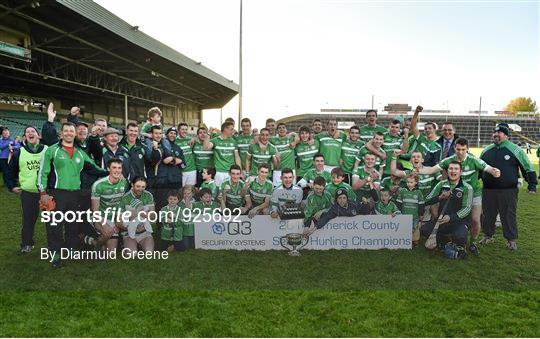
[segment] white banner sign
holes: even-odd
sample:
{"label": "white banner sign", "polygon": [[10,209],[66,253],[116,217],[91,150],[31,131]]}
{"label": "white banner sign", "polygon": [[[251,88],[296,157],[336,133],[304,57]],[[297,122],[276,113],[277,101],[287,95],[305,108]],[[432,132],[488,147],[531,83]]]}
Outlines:
{"label": "white banner sign", "polygon": [[[412,215],[398,215],[394,217],[381,215],[366,215],[353,217],[340,217],[333,219],[322,228],[318,230],[311,236],[305,249],[323,250],[338,249],[412,249]],[[247,216],[240,216],[237,221],[200,222],[195,224],[195,244],[197,249],[222,250],[226,249],[245,250],[278,250],[283,249],[280,244],[282,236],[288,233],[302,233],[303,229],[302,220],[285,220],[273,219],[268,216],[257,216],[250,220]]]}

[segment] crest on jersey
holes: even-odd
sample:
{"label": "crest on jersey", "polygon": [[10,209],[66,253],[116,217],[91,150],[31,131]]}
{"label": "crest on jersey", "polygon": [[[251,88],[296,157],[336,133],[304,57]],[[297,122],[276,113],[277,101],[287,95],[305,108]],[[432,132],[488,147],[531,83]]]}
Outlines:
{"label": "crest on jersey", "polygon": [[504,158],[505,160],[509,160],[510,158],[510,156],[509,155],[505,155]]}

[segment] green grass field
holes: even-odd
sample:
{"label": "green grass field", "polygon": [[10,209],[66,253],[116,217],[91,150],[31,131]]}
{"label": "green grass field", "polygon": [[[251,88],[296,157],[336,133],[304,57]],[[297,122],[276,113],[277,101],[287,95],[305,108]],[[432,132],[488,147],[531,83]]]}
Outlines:
{"label": "green grass field", "polygon": [[342,337],[387,336],[497,336],[540,337],[540,236],[536,211],[540,203],[540,195],[528,195],[523,189],[520,194],[518,217],[520,228],[519,251],[509,252],[499,231],[496,244],[481,248],[481,255],[462,261],[450,261],[421,247],[408,251],[303,251],[301,257],[293,258],[280,251],[259,252],[209,251],[194,250],[186,253],[174,253],[167,261],[114,261],[70,262],[61,270],[53,270],[48,263],[40,260],[38,248],[46,246],[44,225],[38,224],[36,234],[37,242],[35,251],[25,256],[18,253],[21,212],[18,197],[8,193],[2,185],[0,191],[2,230],[0,237],[0,284],[2,288],[0,314],[0,336],[47,336],[76,337],[141,336],[156,337],[185,336],[189,337],[256,336],[338,336]]}

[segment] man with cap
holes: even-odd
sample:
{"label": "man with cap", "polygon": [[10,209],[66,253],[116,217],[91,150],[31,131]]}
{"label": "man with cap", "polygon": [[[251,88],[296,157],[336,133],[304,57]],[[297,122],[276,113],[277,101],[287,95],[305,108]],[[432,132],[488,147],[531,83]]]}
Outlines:
{"label": "man with cap", "polygon": [[129,162],[130,158],[128,149],[126,147],[119,143],[119,131],[116,129],[111,127],[107,127],[103,133],[103,143],[102,152],[96,155],[95,162],[99,165],[104,169],[107,169],[107,165],[110,160],[114,158],[122,160],[122,165],[123,177],[129,181],[130,179],[130,167]]}
{"label": "man with cap", "polygon": [[519,169],[528,184],[528,193],[536,193],[537,177],[531,162],[523,150],[509,140],[510,129],[508,123],[499,123],[494,130],[493,137],[494,143],[487,146],[479,157],[489,165],[500,170],[501,176],[495,177],[489,173],[484,172],[482,176],[483,184],[482,207],[484,218],[482,225],[484,237],[481,241],[482,244],[489,244],[494,242],[495,224],[496,216],[500,213],[504,237],[507,241],[507,247],[511,250],[517,250],[516,241],[518,237],[518,233],[516,215],[518,195],[518,187]]}
{"label": "man with cap", "polygon": [[370,213],[370,208],[368,203],[355,202],[348,199],[348,193],[346,189],[339,188],[335,194],[335,202],[329,210],[321,215],[319,219],[315,221],[310,227],[304,227],[304,234],[308,236],[317,230],[325,226],[333,218],[346,216],[349,217],[359,215],[366,215]]}

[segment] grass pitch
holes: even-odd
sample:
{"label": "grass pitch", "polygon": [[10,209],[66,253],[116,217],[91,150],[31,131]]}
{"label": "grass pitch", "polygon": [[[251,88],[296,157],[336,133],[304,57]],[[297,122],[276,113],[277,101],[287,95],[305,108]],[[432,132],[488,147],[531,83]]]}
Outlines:
{"label": "grass pitch", "polygon": [[62,270],[53,270],[48,263],[40,260],[38,248],[46,246],[44,226],[38,223],[36,230],[36,249],[29,255],[19,254],[21,212],[18,197],[8,193],[2,185],[0,189],[0,219],[3,227],[0,237],[0,284],[2,288],[0,314],[0,336],[50,336],[71,337],[146,336],[150,337],[191,336],[217,337],[226,336],[356,336],[499,336],[540,337],[540,237],[537,211],[540,204],[540,196],[520,192],[518,219],[520,228],[519,251],[508,252],[499,230],[496,244],[481,248],[481,255],[462,261],[451,261],[421,247],[408,251],[303,251],[301,257],[291,258],[281,251],[258,252],[212,251],[195,250],[184,253],[173,253],[167,261],[122,261],[69,262]]}

